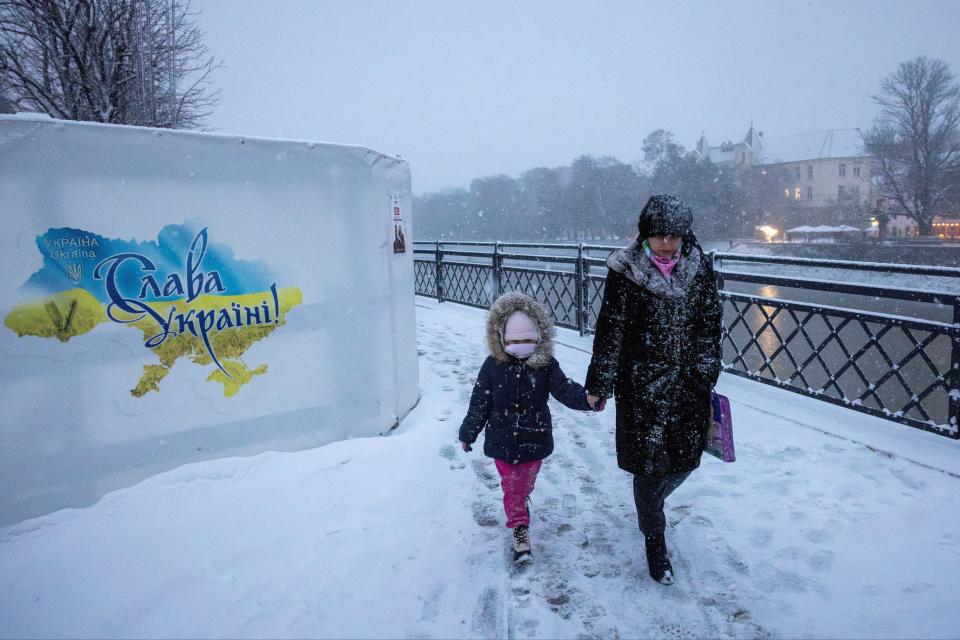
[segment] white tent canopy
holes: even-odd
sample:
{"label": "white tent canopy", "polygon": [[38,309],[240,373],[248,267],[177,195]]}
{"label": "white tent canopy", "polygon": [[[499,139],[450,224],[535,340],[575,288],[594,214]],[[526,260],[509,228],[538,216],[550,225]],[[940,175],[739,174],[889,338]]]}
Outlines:
{"label": "white tent canopy", "polygon": [[860,229],[847,225],[834,226],[822,225],[814,227],[805,225],[786,230],[788,233],[795,233],[799,234],[810,233],[845,233],[860,232]]}

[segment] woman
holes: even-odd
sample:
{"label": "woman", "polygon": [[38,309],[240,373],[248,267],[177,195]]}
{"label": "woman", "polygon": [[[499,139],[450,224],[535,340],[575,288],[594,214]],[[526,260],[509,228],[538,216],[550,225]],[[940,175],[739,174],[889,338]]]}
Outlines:
{"label": "woman", "polygon": [[692,211],[676,196],[660,195],[651,197],[638,218],[638,238],[628,247],[615,252],[606,260],[609,270],[594,340],[593,354],[585,385],[592,400],[616,396],[616,438],[618,465],[634,475],[634,495],[651,577],[664,584],[673,584],[673,573],[665,543],[664,499],[699,465],[709,417],[709,394],[720,373],[721,306],[711,261],[701,249],[691,229]]}

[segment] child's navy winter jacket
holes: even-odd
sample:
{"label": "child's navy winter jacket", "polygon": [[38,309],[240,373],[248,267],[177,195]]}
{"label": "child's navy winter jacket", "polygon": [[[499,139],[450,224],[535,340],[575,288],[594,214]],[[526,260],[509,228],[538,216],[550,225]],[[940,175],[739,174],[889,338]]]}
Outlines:
{"label": "child's navy winter jacket", "polygon": [[[487,326],[488,346],[491,354],[482,365],[472,395],[468,412],[460,428],[460,440],[469,444],[475,442],[481,430],[485,429],[484,455],[515,464],[545,459],[554,449],[551,415],[547,402],[549,395],[572,409],[589,410],[584,387],[566,377],[552,353],[552,341],[555,331],[552,321],[540,305],[530,297],[515,292],[500,296],[491,308]],[[537,321],[541,339],[534,353],[523,361],[505,353],[502,341],[502,329],[507,318],[516,311],[521,311]]]}

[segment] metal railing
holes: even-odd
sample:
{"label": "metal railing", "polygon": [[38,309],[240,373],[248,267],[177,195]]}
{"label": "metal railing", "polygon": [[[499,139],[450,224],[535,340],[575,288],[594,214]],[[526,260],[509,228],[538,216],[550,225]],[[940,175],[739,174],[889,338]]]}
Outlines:
{"label": "metal railing", "polygon": [[[723,307],[723,367],[726,372],[952,438],[960,438],[957,421],[960,414],[960,297],[950,292],[744,272],[728,268],[731,264],[762,264],[950,278],[960,278],[960,269],[937,267],[767,257],[713,253]],[[602,299],[608,254],[619,247],[602,245],[481,242],[414,242],[416,293],[485,309],[503,291],[520,291],[538,299],[552,310],[557,325],[578,330],[582,336],[593,332]],[[881,312],[868,307],[900,301],[941,312],[945,306],[952,321]],[[834,305],[731,290],[754,287],[763,292],[787,290],[806,297],[844,296],[842,304]]]}

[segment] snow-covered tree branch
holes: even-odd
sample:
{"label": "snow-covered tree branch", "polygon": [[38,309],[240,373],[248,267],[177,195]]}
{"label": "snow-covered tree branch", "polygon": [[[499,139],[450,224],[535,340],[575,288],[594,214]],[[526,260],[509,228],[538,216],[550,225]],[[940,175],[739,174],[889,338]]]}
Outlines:
{"label": "snow-covered tree branch", "polygon": [[40,111],[58,118],[172,128],[202,128],[219,99],[219,92],[211,87],[211,75],[220,65],[209,54],[202,33],[194,22],[189,0],[0,0],[0,91],[21,110]]}

